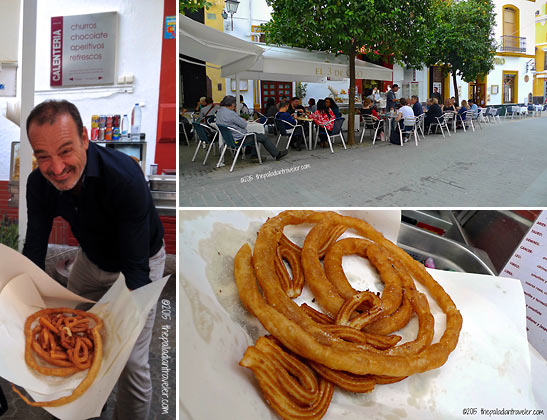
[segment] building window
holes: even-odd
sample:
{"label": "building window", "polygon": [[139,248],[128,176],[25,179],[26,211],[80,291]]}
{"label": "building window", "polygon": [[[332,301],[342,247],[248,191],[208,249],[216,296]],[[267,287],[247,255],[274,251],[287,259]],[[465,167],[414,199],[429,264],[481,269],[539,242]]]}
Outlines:
{"label": "building window", "polygon": [[512,51],[517,52],[520,50],[519,29],[519,10],[514,6],[504,6],[503,11],[503,34],[502,43],[504,51]]}
{"label": "building window", "polygon": [[251,41],[254,42],[260,42],[264,43],[265,41],[263,32],[259,25],[251,25]]}
{"label": "building window", "polygon": [[518,102],[518,72],[503,72],[503,103],[511,104]]}

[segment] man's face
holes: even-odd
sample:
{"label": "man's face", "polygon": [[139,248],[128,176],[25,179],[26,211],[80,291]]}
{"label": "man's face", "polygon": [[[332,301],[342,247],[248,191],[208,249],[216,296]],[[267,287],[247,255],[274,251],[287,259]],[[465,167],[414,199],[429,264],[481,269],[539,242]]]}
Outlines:
{"label": "man's face", "polygon": [[434,88],[434,93],[438,93],[438,88]]}
{"label": "man's face", "polygon": [[398,88],[400,87],[396,86],[394,88],[393,86],[393,91],[396,92],[400,89]]}
{"label": "man's face", "polygon": [[410,100],[410,102],[412,105],[416,103],[417,102],[416,99],[411,97]]}
{"label": "man's face", "polygon": [[299,99],[294,99],[292,102],[293,108],[299,105],[299,101],[300,103]]}
{"label": "man's face", "polygon": [[46,179],[53,184],[55,188],[61,191],[71,190],[78,182],[84,170],[87,160],[86,153],[89,143],[86,129],[84,128],[81,139],[78,133],[77,125],[69,114],[57,115],[55,123],[51,125],[47,122],[40,126],[33,122],[29,128],[29,139],[39,166],[39,170]]}

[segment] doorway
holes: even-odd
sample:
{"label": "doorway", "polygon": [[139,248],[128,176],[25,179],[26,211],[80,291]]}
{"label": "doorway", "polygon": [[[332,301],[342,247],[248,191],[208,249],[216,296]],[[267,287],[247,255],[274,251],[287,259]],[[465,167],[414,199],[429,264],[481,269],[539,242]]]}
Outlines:
{"label": "doorway", "polygon": [[[269,98],[273,98],[276,104],[280,102],[282,97],[286,95],[289,99],[293,96],[292,82],[260,81],[261,103],[263,108],[264,107],[266,103]],[[263,113],[265,110],[263,109]]]}

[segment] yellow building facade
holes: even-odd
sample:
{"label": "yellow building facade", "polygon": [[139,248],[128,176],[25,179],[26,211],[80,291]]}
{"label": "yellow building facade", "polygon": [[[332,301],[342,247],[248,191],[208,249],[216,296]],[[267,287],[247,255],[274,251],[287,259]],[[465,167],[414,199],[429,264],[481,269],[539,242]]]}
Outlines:
{"label": "yellow building facade", "polygon": [[543,0],[542,3],[537,2],[538,12],[536,12],[535,31],[535,68],[533,92],[534,97],[543,97],[546,95],[547,83],[547,2]]}
{"label": "yellow building facade", "polygon": [[[226,89],[226,79],[222,77],[220,69],[215,68],[216,66],[210,63],[206,63],[206,76],[211,80],[212,94],[212,98],[215,103],[217,103],[221,101],[225,95]],[[204,11],[204,24],[217,30],[223,32],[224,30],[224,20],[222,16],[222,13],[224,9],[224,0],[211,0],[212,6]]]}

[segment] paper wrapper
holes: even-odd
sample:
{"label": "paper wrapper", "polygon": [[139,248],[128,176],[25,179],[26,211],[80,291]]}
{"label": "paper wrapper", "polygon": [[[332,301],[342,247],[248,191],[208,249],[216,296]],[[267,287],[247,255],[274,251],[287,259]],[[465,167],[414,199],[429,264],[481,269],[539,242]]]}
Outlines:
{"label": "paper wrapper", "polygon": [[[182,418],[198,420],[224,417],[226,413],[241,420],[278,418],[267,405],[251,372],[238,365],[247,347],[266,332],[258,321],[244,309],[240,302],[233,276],[233,257],[244,242],[254,245],[258,228],[277,211],[186,211],[180,213],[181,250],[180,273],[180,372],[180,406]],[[463,325],[458,345],[441,368],[412,376],[398,383],[378,386],[369,394],[355,394],[337,388],[325,419],[401,419],[406,418],[439,419],[461,418],[465,408],[492,409],[498,408],[535,409],[530,368],[530,356],[526,337],[524,299],[520,281],[483,275],[428,270],[452,297],[463,317]],[[351,284],[359,290],[381,291],[383,287],[374,268],[364,259],[354,256],[346,256],[342,265]],[[341,213],[365,219],[395,243],[401,219],[399,211],[353,211]],[[433,300],[428,296],[435,321],[435,343],[444,332],[445,316]],[[286,235],[301,246],[310,225],[285,228]],[[415,317],[401,332],[404,341],[414,340],[419,324]],[[315,307],[310,292],[306,288],[297,303],[305,302]],[[342,236],[358,236],[349,231]]]}
{"label": "paper wrapper", "polygon": [[[23,255],[0,244],[0,337],[0,376],[7,380],[25,388],[34,400],[52,400],[70,394],[87,374],[87,370],[65,378],[41,375],[28,368],[24,359],[25,345],[24,324],[27,317],[38,310],[48,307],[75,307],[81,303],[92,302],[69,291],[50,277]],[[90,387],[81,397],[70,403],[59,407],[44,407],[48,412],[63,420],[77,420],[100,416],[102,408],[122,371],[128,359],[135,342],[143,328],[148,314],[157,301],[168,277],[145,286],[134,291],[127,289],[123,275],[118,279],[101,299],[89,310],[103,319],[105,325],[102,332],[103,350],[103,358],[98,375]]]}

